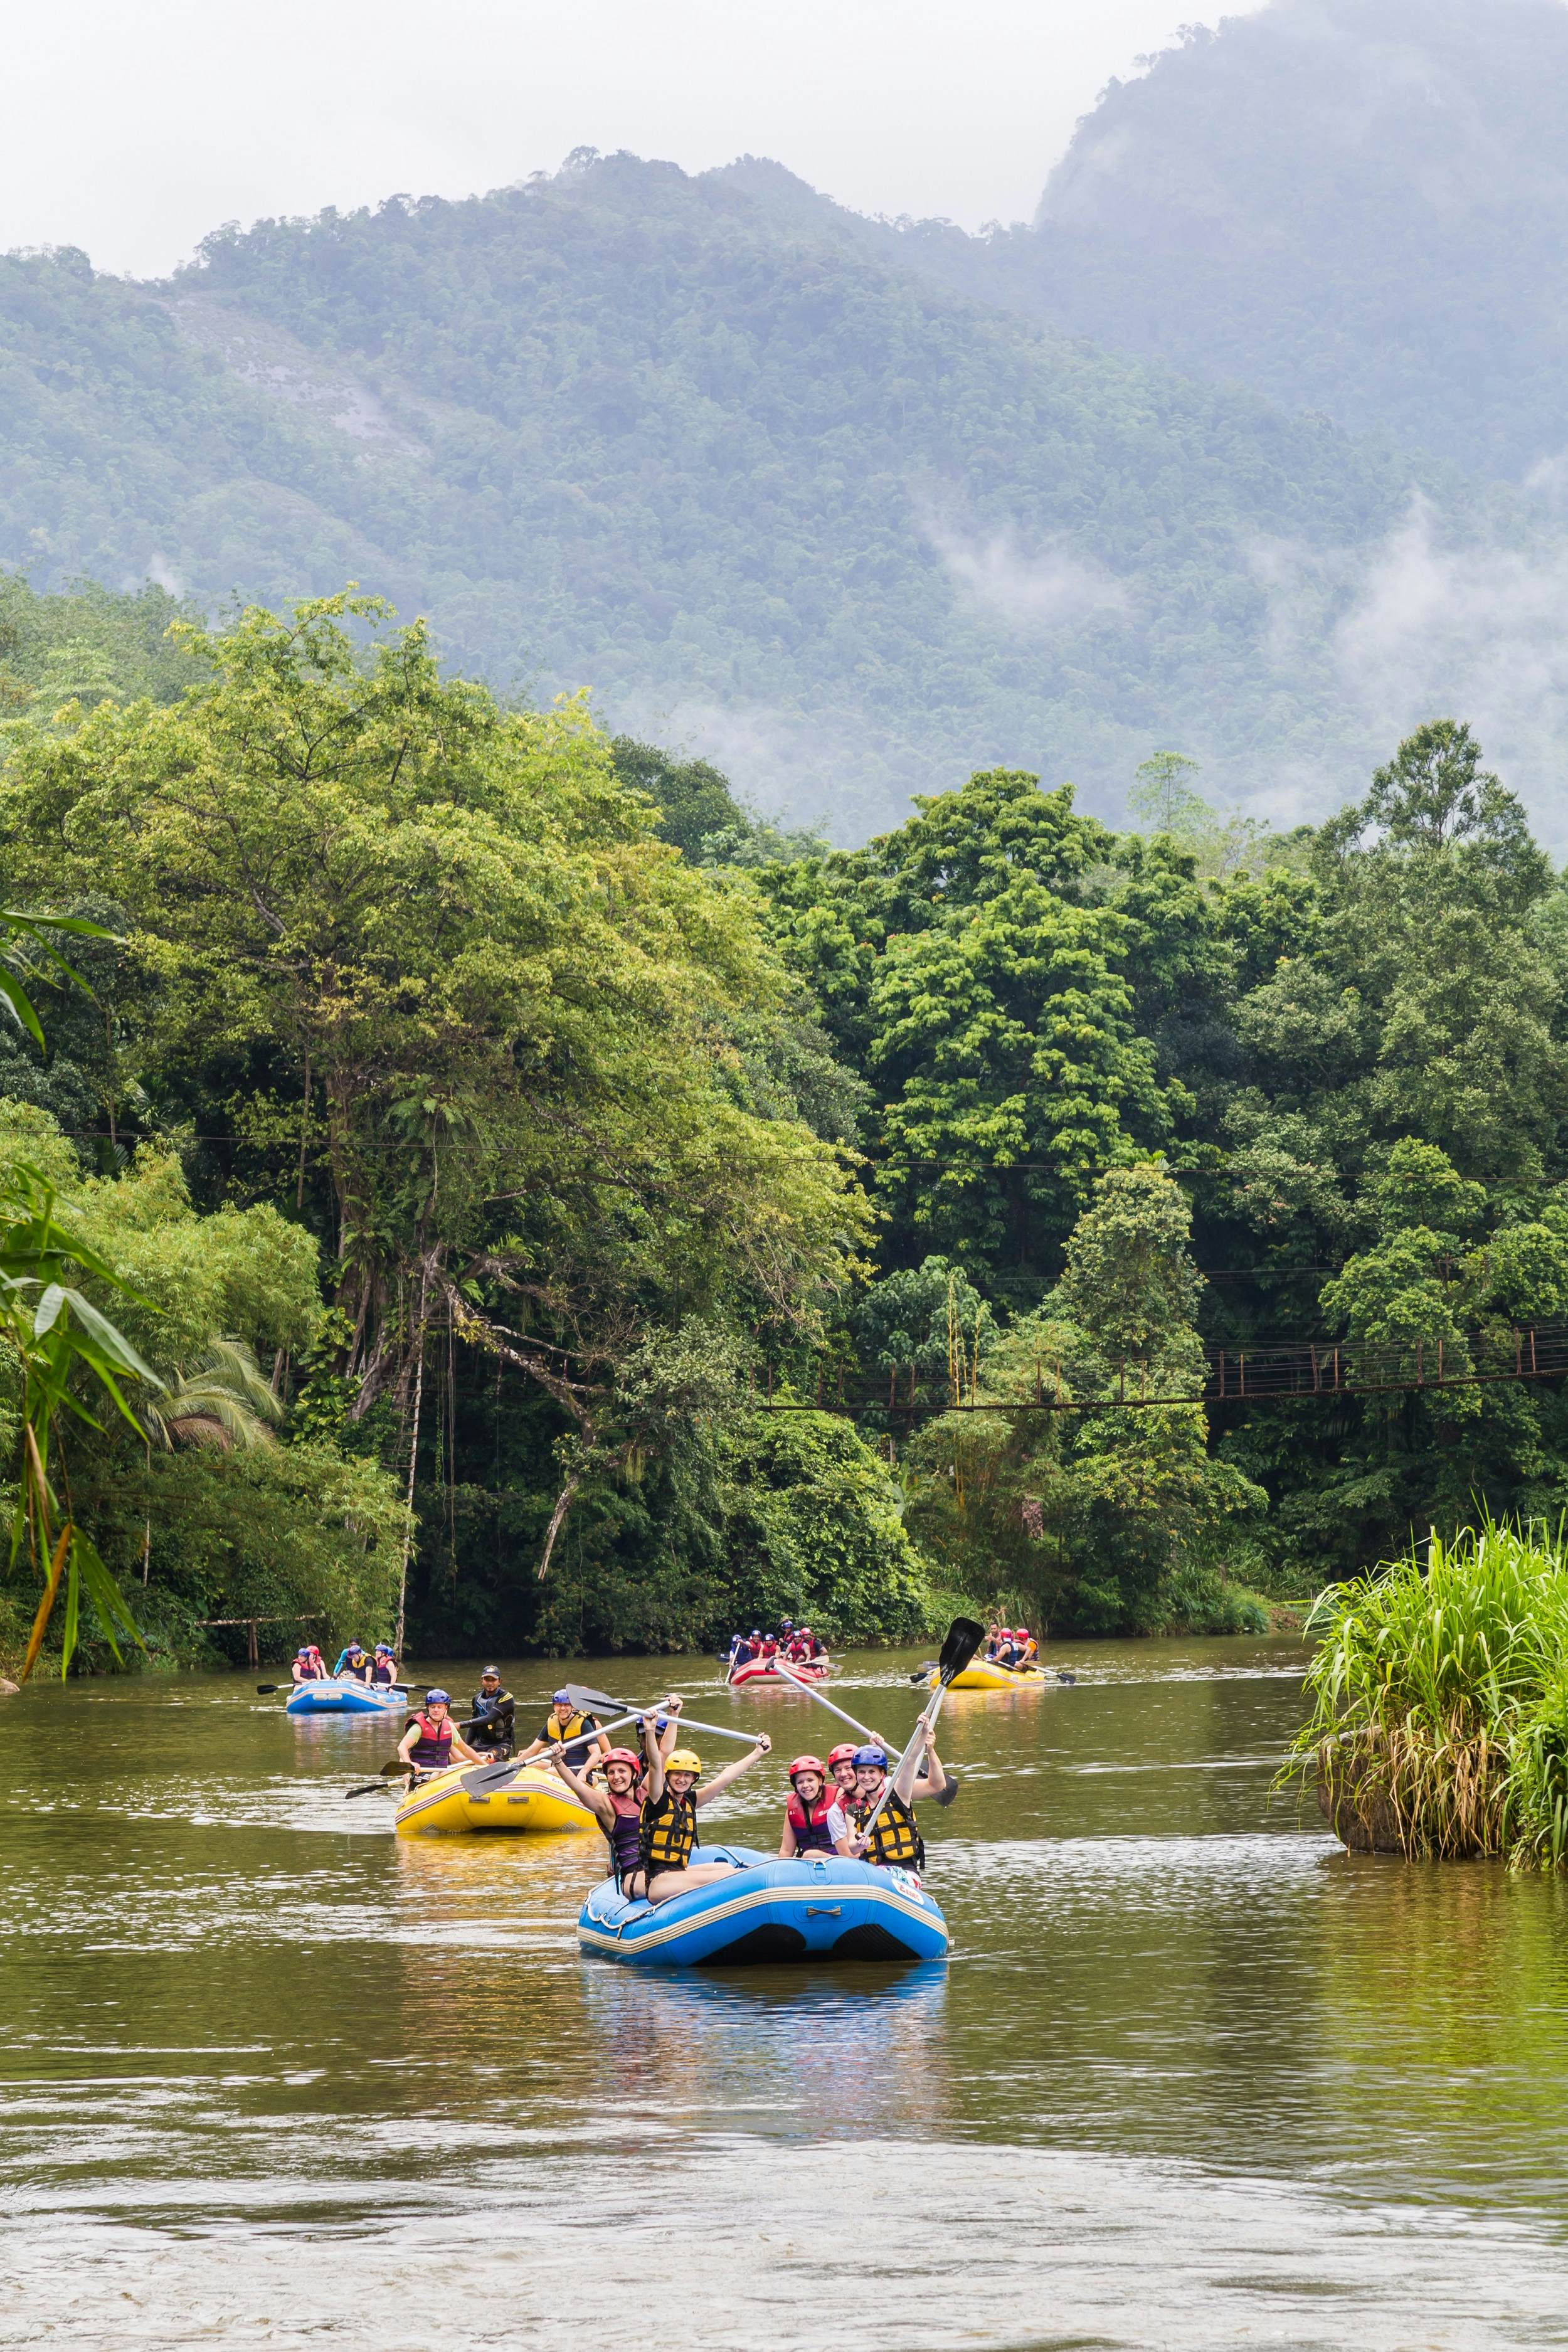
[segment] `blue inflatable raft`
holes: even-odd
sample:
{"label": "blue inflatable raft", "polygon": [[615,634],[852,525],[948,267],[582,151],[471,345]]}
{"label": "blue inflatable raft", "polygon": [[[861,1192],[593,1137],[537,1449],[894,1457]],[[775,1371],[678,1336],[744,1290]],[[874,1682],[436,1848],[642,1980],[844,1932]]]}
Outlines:
{"label": "blue inflatable raft", "polygon": [[651,1967],[725,1966],[855,1959],[903,1964],[941,1960],[951,1944],[942,1913],[914,1873],[834,1857],[786,1860],[740,1847],[702,1847],[700,1862],[731,1861],[733,1874],[659,1906],[625,1899],[611,1878],[595,1888],[582,1906],[578,1926],[583,1948],[622,1962]]}
{"label": "blue inflatable raft", "polygon": [[353,1678],[313,1680],[295,1686],[287,1700],[285,1711],[293,1717],[325,1713],[385,1716],[403,1712],[406,1706],[405,1693],[367,1685]]}

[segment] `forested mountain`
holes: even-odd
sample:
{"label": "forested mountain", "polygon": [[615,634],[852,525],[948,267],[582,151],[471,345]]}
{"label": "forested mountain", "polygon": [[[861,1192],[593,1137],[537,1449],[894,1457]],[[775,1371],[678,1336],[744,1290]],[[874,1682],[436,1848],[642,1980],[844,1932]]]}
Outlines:
{"label": "forested mountain", "polygon": [[712,753],[747,794],[855,838],[903,814],[908,795],[998,760],[1071,777],[1110,815],[1139,759],[1173,742],[1206,763],[1209,785],[1286,806],[1338,804],[1393,730],[1429,709],[1425,675],[1375,685],[1347,672],[1346,619],[1363,589],[1357,564],[1396,538],[1415,484],[1435,502],[1429,532],[1461,544],[1496,526],[1433,467],[1351,439],[1335,425],[1104,354],[924,279],[894,234],[826,212],[781,174],[743,171],[700,177],[617,155],[471,203],[393,200],[374,212],[219,233],[195,268],[162,289],[99,278],[80,254],[10,258],[1,265],[0,554],[46,587],[88,573],[118,587],[153,576],[211,604],[233,590],[274,600],[357,581],[431,618],[452,661],[540,698],[590,684],[609,723]]}
{"label": "forested mountain", "polygon": [[909,256],[950,280],[1117,350],[1163,360],[1190,374],[1248,384],[1291,411],[1321,411],[1352,433],[1373,431],[1444,456],[1467,471],[1518,479],[1568,448],[1568,322],[1561,295],[1568,256],[1568,12],[1558,0],[1279,0],[1259,12],[1187,30],[1141,78],[1111,84],[1050,176],[1034,225],[973,240],[932,224],[912,232]]}

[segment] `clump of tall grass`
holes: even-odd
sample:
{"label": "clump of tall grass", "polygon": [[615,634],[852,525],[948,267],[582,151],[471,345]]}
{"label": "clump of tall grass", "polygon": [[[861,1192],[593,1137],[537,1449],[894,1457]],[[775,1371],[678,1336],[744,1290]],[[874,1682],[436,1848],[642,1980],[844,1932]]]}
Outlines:
{"label": "clump of tall grass", "polygon": [[1314,1606],[1308,1630],[1322,1636],[1307,1677],[1314,1711],[1294,1743],[1285,1775],[1315,1772],[1322,1809],[1347,1843],[1445,1858],[1514,1852],[1517,1860],[1555,1864],[1568,1850],[1568,1564],[1563,1531],[1489,1522],[1446,1543],[1439,1536],[1362,1579],[1328,1590]]}

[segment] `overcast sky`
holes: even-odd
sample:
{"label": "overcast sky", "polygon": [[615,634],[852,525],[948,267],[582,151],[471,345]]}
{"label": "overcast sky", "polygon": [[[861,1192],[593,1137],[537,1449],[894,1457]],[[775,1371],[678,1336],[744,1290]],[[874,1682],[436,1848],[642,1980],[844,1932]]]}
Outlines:
{"label": "overcast sky", "polygon": [[[858,210],[944,215],[969,226],[1032,214],[1045,174],[1103,84],[1194,16],[1194,0],[793,0],[765,7],[752,0],[274,0],[263,10],[219,0],[73,0],[9,18],[2,64],[5,135],[0,145],[0,247],[79,244],[101,269],[161,275],[221,221],[355,205],[392,193],[467,194],[554,168],[574,146],[626,147],[699,170],[747,152],[772,156]],[[1225,14],[1245,13],[1258,0],[1226,0]]]}

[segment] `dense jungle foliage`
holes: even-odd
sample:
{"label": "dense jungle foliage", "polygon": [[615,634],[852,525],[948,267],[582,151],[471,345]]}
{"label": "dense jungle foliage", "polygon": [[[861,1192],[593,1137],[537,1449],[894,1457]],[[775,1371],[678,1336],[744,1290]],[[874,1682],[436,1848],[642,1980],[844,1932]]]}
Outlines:
{"label": "dense jungle foliage", "polygon": [[[1094,807],[1120,816],[1123,784],[1154,733],[1177,735],[1223,789],[1251,793],[1370,765],[1381,743],[1338,676],[1339,577],[1353,552],[1382,544],[1422,485],[1460,541],[1500,526],[1434,465],[1354,442],[1327,421],[1111,356],[1016,314],[1009,293],[932,286],[913,241],[816,204],[784,173],[749,165],[701,176],[619,154],[469,202],[394,199],[374,210],[215,233],[195,266],[162,289],[99,277],[79,251],[0,258],[0,558],[55,591],[77,576],[177,585],[214,607],[234,590],[273,603],[360,578],[430,620],[445,656],[505,694],[593,690],[612,728],[689,741],[747,777],[754,796],[848,843],[906,814],[907,796],[999,761],[1077,779]],[[1282,613],[1269,567],[1281,549],[1319,584]]]}
{"label": "dense jungle foliage", "polygon": [[[68,1438],[75,1507],[156,1645],[189,1655],[210,1617],[303,1617],[371,1639],[406,1608],[422,1650],[701,1646],[763,1615],[807,1617],[832,1638],[924,1631],[958,1596],[1022,1612],[1048,1633],[1237,1627],[1478,1508],[1552,1520],[1568,1506],[1568,1416],[1552,1383],[1412,1384],[1419,1363],[1468,1373],[1513,1330],[1568,1311],[1568,896],[1468,730],[1445,719],[1416,730],[1330,824],[1279,837],[1216,822],[1173,754],[1148,761],[1133,793],[1152,829],[1115,835],[1026,772],[984,770],[862,850],[838,853],[762,824],[710,765],[597,732],[580,704],[518,713],[435,667],[425,635],[349,596],[206,630],[144,597],[42,600],[8,589],[0,819],[6,903],[87,915],[112,936],[69,942],[90,994],[42,965],[31,976],[47,1045],[12,1034],[0,1066],[0,1177],[25,1162],[54,1187],[70,1227],[132,1289],[97,1296],[165,1386]],[[1384,1393],[1202,1405],[1205,1352],[1310,1339],[1394,1370]],[[37,1598],[25,1556],[3,1588],[13,1647]],[[914,1381],[944,1409],[910,1416],[900,1402]]]}

